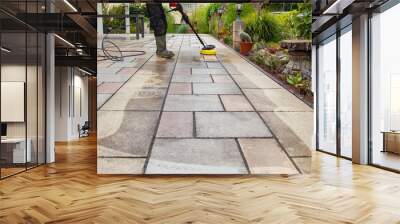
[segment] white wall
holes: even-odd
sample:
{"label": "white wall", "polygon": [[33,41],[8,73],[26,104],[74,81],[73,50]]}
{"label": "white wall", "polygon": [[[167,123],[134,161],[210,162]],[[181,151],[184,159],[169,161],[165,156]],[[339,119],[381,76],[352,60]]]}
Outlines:
{"label": "white wall", "polygon": [[69,67],[56,67],[56,75],[55,108],[56,131],[55,138],[56,141],[70,141],[79,138],[78,125],[83,125],[88,119],[88,78],[85,76],[77,69]]}

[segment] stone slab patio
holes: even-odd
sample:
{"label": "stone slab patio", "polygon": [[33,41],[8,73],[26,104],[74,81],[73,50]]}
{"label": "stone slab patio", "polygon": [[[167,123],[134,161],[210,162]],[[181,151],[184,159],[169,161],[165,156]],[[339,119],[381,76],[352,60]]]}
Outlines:
{"label": "stone slab patio", "polygon": [[123,36],[113,39],[122,49],[146,50],[146,54],[136,57],[130,57],[120,62],[98,61],[98,174],[227,174],[290,175],[308,172],[311,159],[313,124],[313,113],[312,109],[272,80],[263,72],[248,62],[238,54],[212,37],[204,35],[206,42],[217,46],[218,56],[200,56],[199,51],[201,47],[194,35],[188,34],[168,35],[168,46],[177,56],[171,60],[156,57],[154,38],[150,35],[140,40],[132,40]]}

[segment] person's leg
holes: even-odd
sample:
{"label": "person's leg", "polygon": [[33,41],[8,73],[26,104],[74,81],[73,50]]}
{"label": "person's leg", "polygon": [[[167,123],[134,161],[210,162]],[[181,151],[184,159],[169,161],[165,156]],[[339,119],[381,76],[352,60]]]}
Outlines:
{"label": "person's leg", "polygon": [[150,25],[154,32],[157,48],[157,55],[161,57],[167,58],[171,58],[175,55],[174,54],[173,52],[167,50],[166,36],[167,30],[167,22],[163,7],[161,3],[148,3],[146,4],[150,20]]}

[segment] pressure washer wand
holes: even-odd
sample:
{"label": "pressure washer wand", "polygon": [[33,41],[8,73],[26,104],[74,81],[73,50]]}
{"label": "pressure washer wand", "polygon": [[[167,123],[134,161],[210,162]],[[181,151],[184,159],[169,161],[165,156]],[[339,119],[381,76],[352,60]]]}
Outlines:
{"label": "pressure washer wand", "polygon": [[182,14],[182,19],[188,24],[197,37],[200,42],[203,46],[204,47],[203,50],[211,50],[215,48],[215,46],[213,45],[206,45],[199,35],[196,30],[191,23],[188,16],[184,11],[182,5],[179,3],[178,3],[174,5],[176,7],[171,10],[168,12],[176,11],[180,12],[181,16]]}

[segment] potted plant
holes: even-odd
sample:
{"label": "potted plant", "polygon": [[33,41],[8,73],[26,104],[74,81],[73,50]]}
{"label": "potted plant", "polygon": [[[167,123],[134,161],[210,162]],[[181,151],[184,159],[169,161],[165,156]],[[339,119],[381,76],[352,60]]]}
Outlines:
{"label": "potted plant", "polygon": [[240,35],[240,41],[241,39],[240,46],[240,53],[243,55],[248,56],[253,47],[253,43],[251,39],[250,35],[244,32],[241,32]]}

